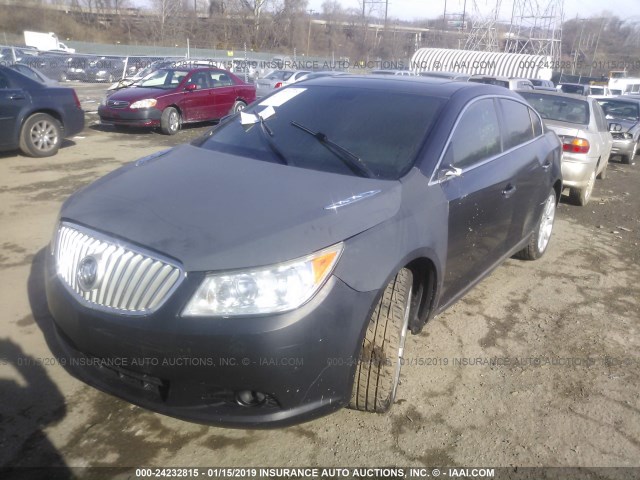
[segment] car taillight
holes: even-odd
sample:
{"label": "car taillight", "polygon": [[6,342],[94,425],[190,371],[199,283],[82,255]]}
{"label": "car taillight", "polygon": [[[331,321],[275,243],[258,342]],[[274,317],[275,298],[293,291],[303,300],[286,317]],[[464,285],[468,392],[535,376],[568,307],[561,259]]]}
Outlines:
{"label": "car taillight", "polygon": [[274,88],[278,88],[282,87],[283,83],[282,85],[282,82],[277,82],[274,87]]}
{"label": "car taillight", "polygon": [[81,105],[78,97],[74,89],[73,91],[72,89],[73,93],[74,101],[76,105],[79,109],[81,109]]}
{"label": "car taillight", "polygon": [[584,154],[588,153],[590,149],[590,145],[588,140],[582,138],[574,137],[562,137],[563,145],[563,151],[573,153],[577,153]]}

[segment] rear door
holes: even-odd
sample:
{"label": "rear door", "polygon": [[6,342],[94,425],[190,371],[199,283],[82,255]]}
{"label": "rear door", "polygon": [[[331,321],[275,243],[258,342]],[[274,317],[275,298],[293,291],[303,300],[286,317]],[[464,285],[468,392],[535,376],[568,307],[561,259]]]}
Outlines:
{"label": "rear door", "polygon": [[443,303],[448,304],[462,293],[498,261],[505,254],[515,203],[517,168],[502,152],[501,134],[496,101],[492,98],[486,97],[469,104],[461,115],[453,131],[437,174],[449,206],[447,267],[444,280]]}
{"label": "rear door", "polygon": [[236,88],[234,83],[230,76],[223,71],[211,71],[210,74],[213,86],[212,92],[215,108],[213,114],[210,118],[211,120],[221,118],[229,113],[236,100]]}
{"label": "rear door", "polygon": [[7,147],[17,147],[16,140],[19,131],[18,120],[21,110],[27,106],[30,102],[28,93],[17,85],[12,85],[9,78],[2,72],[0,72],[0,146]]}
{"label": "rear door", "polygon": [[551,173],[552,158],[540,158],[543,151],[534,139],[542,134],[542,126],[539,119],[529,106],[514,100],[502,98],[498,100],[500,107],[504,155],[503,163],[508,162],[511,168],[515,169],[517,178],[513,185],[516,190],[513,195],[514,210],[507,241],[507,249],[513,248],[529,233],[533,230],[536,223],[539,211],[538,205],[547,197],[544,185],[550,185],[549,177]]}

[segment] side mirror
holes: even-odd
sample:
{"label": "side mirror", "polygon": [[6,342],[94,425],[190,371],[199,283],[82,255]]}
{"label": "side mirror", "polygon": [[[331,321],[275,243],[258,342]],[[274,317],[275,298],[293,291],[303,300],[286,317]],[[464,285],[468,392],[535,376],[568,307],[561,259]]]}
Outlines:
{"label": "side mirror", "polygon": [[184,90],[187,91],[193,91],[197,89],[199,87],[195,84],[189,84],[185,86]]}
{"label": "side mirror", "polygon": [[622,130],[622,125],[618,123],[613,123],[613,122],[609,124],[609,131],[612,132],[621,132]]}

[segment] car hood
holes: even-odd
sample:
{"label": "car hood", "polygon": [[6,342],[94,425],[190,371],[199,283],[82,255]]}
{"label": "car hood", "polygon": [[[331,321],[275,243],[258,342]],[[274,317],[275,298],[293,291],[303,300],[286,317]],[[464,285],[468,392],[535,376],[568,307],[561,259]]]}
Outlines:
{"label": "car hood", "polygon": [[622,127],[622,132],[627,132],[632,130],[639,123],[637,122],[632,120],[620,119],[614,119],[612,120],[608,120],[609,123],[616,123],[621,125]]}
{"label": "car hood", "polygon": [[[189,145],[183,145],[147,162],[136,162],[120,168],[70,197],[62,208],[61,218],[127,240],[170,256],[181,262],[187,271],[206,271],[232,269],[273,264],[303,256],[349,238],[390,218],[398,212],[401,200],[401,184],[397,181],[371,179],[310,170],[215,152]],[[337,208],[325,207],[366,192],[377,192],[362,199]]]}
{"label": "car hood", "polygon": [[168,90],[153,88],[127,87],[129,88],[124,88],[116,92],[109,96],[109,100],[117,100],[128,101],[132,103],[135,101],[148,98],[157,98],[165,94],[172,92],[174,90]]}

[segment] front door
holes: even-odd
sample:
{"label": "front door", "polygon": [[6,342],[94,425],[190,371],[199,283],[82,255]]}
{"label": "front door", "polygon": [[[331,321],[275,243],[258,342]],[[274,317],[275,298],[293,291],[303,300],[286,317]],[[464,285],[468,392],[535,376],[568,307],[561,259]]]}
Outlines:
{"label": "front door", "polygon": [[17,120],[21,111],[29,102],[28,93],[22,89],[15,86],[11,85],[9,78],[0,72],[0,146],[15,146],[19,126]]}

